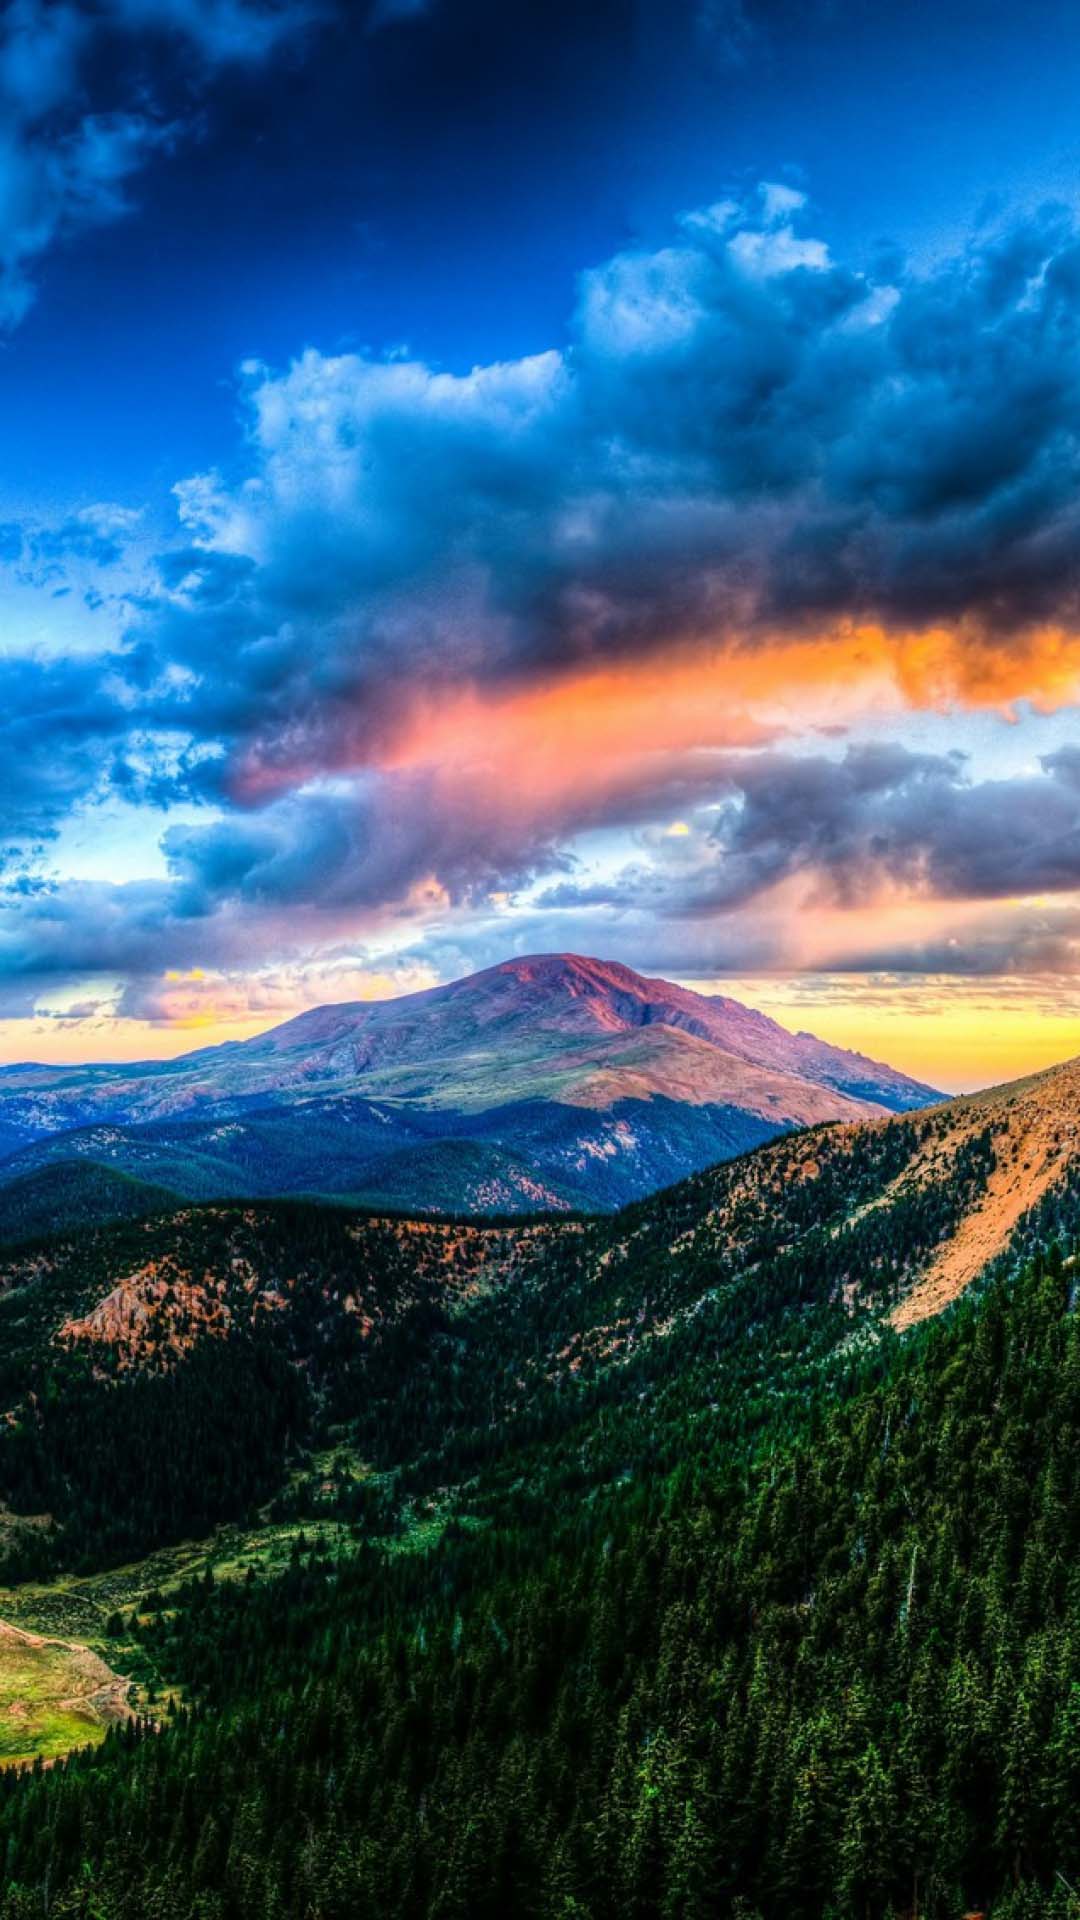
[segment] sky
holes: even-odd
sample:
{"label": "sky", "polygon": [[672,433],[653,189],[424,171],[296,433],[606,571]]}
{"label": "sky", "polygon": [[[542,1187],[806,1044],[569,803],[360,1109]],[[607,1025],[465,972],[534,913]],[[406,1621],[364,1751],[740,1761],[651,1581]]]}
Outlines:
{"label": "sky", "polygon": [[314,1003],[409,991],[535,950],[587,952],[739,998],[951,1090],[1009,1078],[1080,1050],[1080,21],[1057,0],[1015,9],[822,0],[6,0],[0,22],[0,1059],[140,1058],[247,1035]]}

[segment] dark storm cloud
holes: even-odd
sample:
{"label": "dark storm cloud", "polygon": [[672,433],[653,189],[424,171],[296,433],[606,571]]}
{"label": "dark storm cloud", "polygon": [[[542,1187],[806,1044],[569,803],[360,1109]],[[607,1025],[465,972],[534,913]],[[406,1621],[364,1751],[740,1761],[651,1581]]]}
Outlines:
{"label": "dark storm cloud", "polygon": [[1047,756],[1042,774],[1006,780],[970,781],[961,755],[931,756],[892,745],[850,749],[839,762],[816,756],[760,755],[742,771],[711,835],[717,852],[716,876],[688,898],[689,907],[742,904],[793,874],[810,874],[833,902],[846,907],[880,896],[885,886],[935,899],[997,899],[1023,894],[1067,891],[1080,886],[1080,792],[1071,755]]}
{"label": "dark storm cloud", "polygon": [[676,866],[635,863],[607,883],[562,881],[541,895],[542,907],[647,906],[668,917],[734,912],[795,877],[809,880],[819,904],[854,909],[892,894],[936,901],[1009,899],[1018,895],[1069,892],[1080,887],[1080,754],[1071,749],[1044,757],[1041,773],[1004,780],[973,780],[962,754],[930,755],[889,744],[851,748],[841,757],[770,752],[729,757],[712,769],[713,803],[703,816],[700,853]]}
{"label": "dark storm cloud", "polygon": [[[768,918],[772,890],[798,882],[805,914],[845,910],[871,931],[852,949],[850,935],[819,963],[833,969],[973,974],[1075,972],[1080,966],[1080,916],[1071,898],[1080,887],[1080,751],[1069,748],[1044,757],[1040,772],[1006,780],[973,780],[963,756],[921,754],[890,745],[849,749],[841,758],[772,752],[732,757],[725,769],[716,768],[715,801],[699,817],[695,840],[677,841],[678,857],[664,861],[653,842],[645,856],[604,880],[565,878],[536,895],[525,944],[586,945],[602,930],[639,954],[678,953],[683,972],[699,957],[703,966],[749,967],[752,953],[755,965],[789,966],[792,956],[790,905]],[[921,903],[948,925],[947,903],[965,904],[963,932],[914,933],[901,944],[873,936],[874,909],[903,899]]]}
{"label": "dark storm cloud", "polygon": [[261,792],[321,769],[367,765],[423,696],[456,686],[504,687],[582,664],[631,661],[701,637],[746,647],[778,629],[811,632],[839,619],[917,630],[948,622],[957,638],[954,677],[987,674],[1040,624],[1080,628],[1080,241],[1064,213],[1049,211],[922,274],[897,268],[894,285],[876,285],[832,260],[824,244],[805,233],[799,194],[771,186],[751,212],[726,205],[684,219],[676,246],[619,256],[584,277],[570,347],[457,375],[415,362],[307,353],[283,374],[248,369],[250,469],[236,486],[209,474],[178,489],[190,546],[162,560],[162,593],[143,607],[140,631],[158,659],[188,674],[191,726],[224,739],[239,788]]}
{"label": "dark storm cloud", "polygon": [[[389,770],[404,731],[448,694],[534,690],[568,671],[662,660],[673,644],[769,645],[777,630],[813,635],[836,619],[903,629],[951,626],[959,694],[966,669],[1036,658],[1039,622],[1077,631],[1080,575],[1080,241],[1070,219],[1054,210],[989,236],[922,274],[893,261],[886,284],[839,265],[807,228],[799,194],[767,186],[750,209],[725,204],[685,218],[672,246],[624,253],[584,276],[568,347],[456,374],[409,360],[307,352],[284,373],[247,369],[248,436],[238,476],[200,475],[177,488],[186,543],[163,555],[125,645],[104,664],[57,666],[48,696],[13,675],[12,726],[24,725],[28,778],[18,804],[27,834],[46,832],[64,808],[97,791],[95,756],[116,791],[153,801],[214,799],[225,816],[204,826],[170,826],[164,842],[171,879],[118,899],[101,944],[119,961],[129,907],[141,962],[199,924],[208,949],[290,914],[391,910],[429,880],[460,906],[566,866],[566,841],[587,827],[642,824],[669,804],[716,807],[706,858],[691,872],[650,856],[608,903],[627,910],[631,884],[662,917],[734,914],[794,875],[845,905],[887,884],[931,898],[988,898],[1080,886],[1080,783],[1066,755],[1024,780],[973,781],[959,760],[876,747],[837,758],[769,752],[702,759],[682,780],[638,752],[623,777],[547,799],[498,792],[442,765],[414,775]],[[62,898],[33,903],[0,958],[12,970],[79,944],[80,893],[59,933]],[[565,870],[548,906],[570,909],[575,879]]]}
{"label": "dark storm cloud", "polygon": [[166,66],[157,89],[149,89],[140,56],[147,42],[194,51],[203,69],[260,61],[328,11],[313,0],[8,0],[0,13],[0,327],[11,328],[23,320],[34,299],[36,266],[49,248],[70,235],[114,221],[130,209],[130,184],[154,156],[173,148],[192,122],[190,100],[174,98]]}
{"label": "dark storm cloud", "polygon": [[451,904],[459,905],[523,883],[539,865],[558,865],[555,840],[537,823],[512,822],[493,813],[482,823],[473,807],[447,784],[425,777],[383,777],[340,792],[293,795],[258,812],[204,826],[168,829],[162,844],[175,878],[177,912],[197,916],[213,912],[223,901],[271,909],[313,905],[324,911],[388,907],[428,876],[433,876]]}

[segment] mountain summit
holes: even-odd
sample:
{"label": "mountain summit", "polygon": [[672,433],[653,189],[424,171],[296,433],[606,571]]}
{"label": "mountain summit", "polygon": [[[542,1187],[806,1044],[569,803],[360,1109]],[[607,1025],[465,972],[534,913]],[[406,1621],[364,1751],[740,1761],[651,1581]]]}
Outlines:
{"label": "mountain summit", "polygon": [[614,963],[567,954],[520,957],[444,986],[394,999],[317,1007],[251,1040],[204,1049],[171,1061],[61,1068],[29,1065],[0,1069],[0,1179],[18,1177],[58,1158],[87,1157],[195,1197],[282,1192],[345,1194],[374,1204],[493,1211],[575,1206],[608,1208],[795,1127],[913,1109],[937,1098],[935,1091],[880,1063],[797,1033],[727,997],[703,995]]}
{"label": "mountain summit", "polygon": [[295,1071],[307,1054],[313,1076],[346,1063],[358,1074],[446,1063],[456,1089],[481,1105],[501,1089],[508,1048],[543,1046],[554,1070],[565,1066],[564,1051],[586,1048],[590,1056],[574,1063],[587,1074],[560,1095],[585,1105],[603,1105],[620,1096],[615,1077],[625,1060],[625,1072],[656,1078],[653,1091],[692,1099],[692,1052],[681,1059],[665,1045],[674,1034],[705,1043],[710,1052],[698,1058],[702,1094],[715,1095],[722,1075],[735,1073],[715,1058],[719,1053],[752,1068],[788,1076],[890,1110],[903,1110],[938,1097],[934,1090],[864,1056],[831,1046],[805,1033],[793,1035],[775,1021],[726,996],[703,995],[661,979],[647,978],[618,963],[559,953],[511,959],[446,986],[388,1001],[353,1003],[317,1008],[243,1045],[248,1063],[287,1058]]}

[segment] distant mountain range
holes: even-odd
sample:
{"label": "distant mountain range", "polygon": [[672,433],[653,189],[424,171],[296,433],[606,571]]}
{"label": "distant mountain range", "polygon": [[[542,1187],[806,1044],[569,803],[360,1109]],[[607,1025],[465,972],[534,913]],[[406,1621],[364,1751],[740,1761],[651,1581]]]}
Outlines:
{"label": "distant mountain range", "polygon": [[[875,1061],[785,1028],[728,997],[702,995],[612,963],[562,954],[515,959],[446,986],[396,999],[319,1007],[251,1040],[203,1049],[170,1061],[65,1067],[28,1064],[0,1069],[0,1186],[21,1183],[58,1162],[85,1161],[190,1198],[303,1194],[345,1197],[371,1206],[495,1213],[559,1209],[608,1209],[797,1127],[911,1110],[940,1098],[935,1090]],[[79,1218],[88,1203],[86,1180],[77,1186]]]}

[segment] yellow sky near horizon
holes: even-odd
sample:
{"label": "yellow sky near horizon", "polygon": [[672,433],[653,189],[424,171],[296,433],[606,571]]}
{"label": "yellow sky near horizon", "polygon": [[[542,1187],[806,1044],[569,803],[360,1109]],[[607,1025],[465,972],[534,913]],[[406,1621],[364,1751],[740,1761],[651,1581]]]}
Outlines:
{"label": "yellow sky near horizon", "polygon": [[808,989],[806,980],[759,978],[709,983],[687,981],[701,991],[722,991],[755,1006],[792,1030],[804,1029],[831,1043],[865,1053],[946,1092],[960,1093],[1022,1077],[1080,1054],[1080,989],[1071,992],[1068,982],[1043,982],[1026,990],[1024,982],[965,981],[961,979],[896,986],[856,977],[828,976]]}

